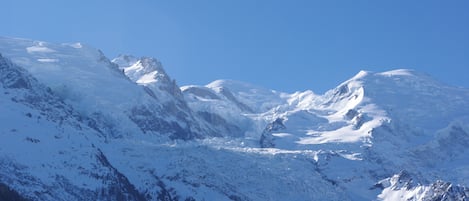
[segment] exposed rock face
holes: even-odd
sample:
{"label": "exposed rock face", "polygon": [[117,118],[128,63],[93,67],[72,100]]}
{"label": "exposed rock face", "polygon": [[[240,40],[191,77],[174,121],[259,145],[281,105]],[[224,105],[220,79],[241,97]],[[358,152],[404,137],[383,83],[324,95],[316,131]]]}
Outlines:
{"label": "exposed rock face", "polygon": [[96,157],[98,164],[102,166],[107,169],[108,173],[109,174],[98,176],[97,180],[98,179],[104,179],[106,187],[99,190],[98,199],[101,200],[107,200],[111,201],[115,200],[124,201],[131,200],[140,201],[144,201],[148,199],[139,192],[136,189],[134,185],[130,183],[126,176],[119,172],[116,168],[112,166],[102,151],[98,149],[97,152]]}
{"label": "exposed rock face", "polygon": [[83,45],[71,44],[52,44],[44,42],[0,37],[0,173],[0,199],[58,200],[316,200],[467,200],[469,145],[469,90],[445,85],[411,70],[398,70],[381,73],[362,72],[321,96],[308,91],[287,94],[232,80],[217,80],[205,86],[186,86],[181,88],[166,74],[160,62],[153,58],[122,56],[111,61],[98,50]]}
{"label": "exposed rock face", "polygon": [[24,198],[17,192],[6,185],[7,184],[0,183],[0,200],[9,201],[26,201],[26,199]]}
{"label": "exposed rock face", "polygon": [[176,82],[167,75],[160,62],[154,58],[144,57],[138,58],[127,55],[122,55],[112,60],[125,74],[129,79],[142,87],[148,95],[157,101],[151,105],[133,107],[129,113],[129,118],[140,127],[144,133],[167,133],[171,139],[182,139],[187,140],[197,138],[208,135],[217,135],[214,131],[206,126],[206,122],[200,122],[192,111],[188,106],[180,89]]}
{"label": "exposed rock face", "polygon": [[463,201],[469,199],[469,188],[452,184],[449,182],[444,182],[439,180],[435,182],[428,185],[424,185],[420,184],[414,180],[412,176],[404,171],[400,173],[382,181],[377,185],[383,189],[383,193],[379,197],[385,200],[391,200],[395,199],[404,200],[435,201]]}
{"label": "exposed rock face", "polygon": [[41,115],[45,116],[49,120],[61,124],[66,123],[73,124],[79,129],[80,125],[70,120],[71,119],[78,121],[82,120],[79,114],[73,111],[73,109],[54,94],[52,93],[50,89],[41,84],[24,69],[14,64],[9,60],[0,55],[0,82],[5,90],[3,96],[11,97],[9,98],[15,102],[27,105],[37,110],[41,111]]}
{"label": "exposed rock face", "polygon": [[262,134],[260,138],[260,144],[262,148],[271,148],[275,147],[274,138],[272,134],[272,132],[279,131],[286,129],[285,125],[283,123],[284,120],[280,118],[277,118],[275,121],[267,125]]}
{"label": "exposed rock face", "polygon": [[438,181],[431,185],[428,191],[425,196],[424,200],[435,201],[439,200],[444,201],[463,201],[469,199],[469,188],[462,186],[460,186],[454,185],[448,182]]}
{"label": "exposed rock face", "polygon": [[11,62],[12,61],[10,61],[6,59],[0,54],[0,79],[2,84],[4,88],[17,88],[30,89],[31,85],[28,79],[32,79],[30,77],[26,77],[23,75],[27,73],[23,70],[18,68],[15,68]]}

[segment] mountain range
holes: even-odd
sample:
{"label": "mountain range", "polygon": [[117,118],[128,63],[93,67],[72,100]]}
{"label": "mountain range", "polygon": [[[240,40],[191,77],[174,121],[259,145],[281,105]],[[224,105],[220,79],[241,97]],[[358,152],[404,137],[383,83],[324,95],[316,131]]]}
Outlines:
{"label": "mountain range", "polygon": [[80,43],[68,43],[58,44],[26,39],[0,37],[0,200],[182,200],[186,201],[201,200],[434,200],[469,200],[469,89],[446,85],[421,72],[405,69],[382,72],[361,71],[355,76],[323,94],[316,94],[312,91],[285,93],[233,80],[217,80],[204,86],[179,86],[165,71],[160,61],[154,58],[123,55],[110,59],[97,49]]}

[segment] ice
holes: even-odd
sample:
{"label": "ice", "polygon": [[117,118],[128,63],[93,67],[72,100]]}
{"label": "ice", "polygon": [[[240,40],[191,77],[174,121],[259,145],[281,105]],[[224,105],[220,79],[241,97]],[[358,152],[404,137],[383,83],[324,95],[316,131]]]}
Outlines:
{"label": "ice", "polygon": [[[180,87],[167,75],[158,59],[122,55],[110,61],[97,49],[78,43],[55,44],[38,41],[0,37],[0,53],[14,63],[19,71],[5,72],[0,77],[0,115],[0,182],[7,183],[20,192],[39,200],[80,200],[75,196],[104,190],[113,178],[126,178],[138,191],[154,198],[165,190],[182,199],[192,196],[198,200],[378,200],[424,199],[437,179],[468,186],[469,106],[469,90],[445,85],[422,73],[404,69],[378,73],[363,71],[324,94],[316,94],[310,90],[289,94],[234,80],[218,80],[203,86],[192,85]],[[137,117],[149,127],[164,122],[175,123],[170,125],[187,125],[198,137],[184,139],[170,138],[157,132],[144,132],[130,117]],[[393,175],[405,170],[417,186],[402,187],[402,180]],[[272,136],[274,147],[260,148],[260,136],[264,133]],[[286,128],[267,131],[267,125],[276,121],[281,122]],[[37,102],[33,97],[49,97],[57,102]],[[106,156],[109,165],[97,159],[99,152]],[[137,110],[148,106],[154,110]],[[120,172],[121,176],[112,175],[113,171]],[[97,124],[86,123],[91,118]],[[66,189],[79,189],[77,193]],[[50,192],[43,195],[34,192]],[[10,62],[0,61],[2,65]]]}

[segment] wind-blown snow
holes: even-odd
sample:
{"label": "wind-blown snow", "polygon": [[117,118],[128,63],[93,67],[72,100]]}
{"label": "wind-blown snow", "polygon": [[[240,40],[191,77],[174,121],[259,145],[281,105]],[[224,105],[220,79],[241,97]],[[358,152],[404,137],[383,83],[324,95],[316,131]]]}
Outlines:
{"label": "wind-blown snow", "polygon": [[413,72],[412,70],[404,69],[397,69],[399,70],[395,70],[379,73],[378,74],[378,75],[387,76],[413,76]]}
{"label": "wind-blown snow", "polygon": [[56,51],[50,48],[42,46],[43,45],[40,45],[36,46],[31,46],[26,48],[26,51],[31,54],[36,53],[49,53],[56,52]]}

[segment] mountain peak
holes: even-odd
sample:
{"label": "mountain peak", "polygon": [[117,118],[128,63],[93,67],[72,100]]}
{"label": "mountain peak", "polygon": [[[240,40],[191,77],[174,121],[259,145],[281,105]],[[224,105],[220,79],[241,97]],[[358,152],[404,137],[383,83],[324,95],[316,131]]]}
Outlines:
{"label": "mountain peak", "polygon": [[391,77],[431,77],[427,75],[427,74],[419,72],[415,70],[411,69],[393,69],[395,70],[391,70],[382,72],[376,72],[364,70],[360,70],[356,75],[349,79],[350,80],[361,80],[371,76]]}
{"label": "mountain peak", "polygon": [[161,63],[157,59],[149,57],[142,57],[138,58],[134,56],[130,55],[119,55],[118,57],[113,59],[112,62],[118,65],[119,69],[120,69],[133,81],[139,84],[145,85],[156,82],[161,81],[170,81],[169,77],[166,73]]}
{"label": "mountain peak", "polygon": [[233,95],[239,101],[248,106],[251,110],[259,112],[262,111],[264,112],[270,109],[279,104],[284,103],[284,101],[281,97],[282,93],[251,84],[240,81],[230,80],[217,80],[205,86],[215,91],[229,96]]}
{"label": "mountain peak", "polygon": [[[441,127],[449,123],[448,120],[452,116],[457,116],[469,112],[467,109],[467,101],[469,97],[469,90],[449,86],[436,80],[432,77],[424,73],[408,69],[398,69],[389,71],[377,73],[364,73],[360,72],[357,76],[343,83],[333,90],[328,94],[334,94],[334,100],[342,100],[353,96],[355,91],[362,91],[364,99],[370,101],[386,110],[389,115],[396,120],[406,119],[406,123],[413,125],[419,125],[423,128],[433,130]],[[438,115],[428,115],[429,110]],[[451,104],[448,106],[442,106],[446,104]]]}
{"label": "mountain peak", "polygon": [[357,74],[350,79],[350,80],[354,80],[361,79],[371,74],[372,72],[370,71],[360,70]]}
{"label": "mountain peak", "polygon": [[138,61],[138,58],[134,57],[136,56],[125,54],[121,54],[116,57],[117,58],[112,59],[112,62],[117,64],[119,67],[124,66],[130,66]]}
{"label": "mountain peak", "polygon": [[[458,183],[468,186],[469,136],[469,90],[452,87],[439,83],[426,74],[404,69],[381,72],[360,71],[355,76],[322,96],[309,91],[287,94],[235,80],[217,80],[205,86],[189,86],[180,88],[165,72],[160,62],[156,58],[120,55],[111,62],[97,49],[79,44],[58,44],[22,39],[0,38],[0,142],[0,198],[4,184],[33,200],[115,200],[121,198],[129,200],[208,200],[395,200],[402,194],[423,196],[421,189],[442,193],[432,197],[450,196],[465,199],[469,190],[452,185]],[[445,181],[431,184],[437,178]]]}
{"label": "mountain peak", "polygon": [[381,72],[361,71],[354,76],[348,80],[339,85],[337,88],[342,88],[346,87],[351,88],[357,88],[364,87],[369,89],[377,87],[396,86],[402,87],[419,91],[432,86],[447,86],[444,84],[439,82],[432,77],[425,73],[424,73],[409,69],[397,69],[393,70]]}

